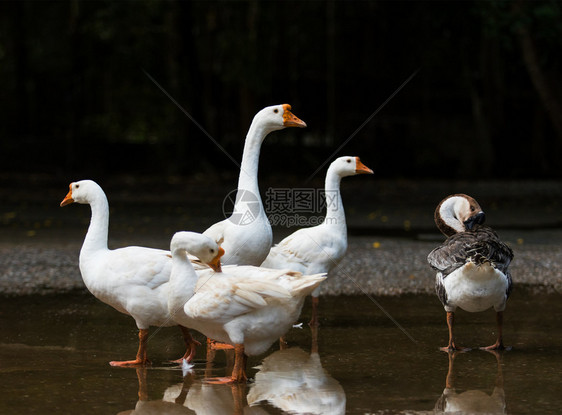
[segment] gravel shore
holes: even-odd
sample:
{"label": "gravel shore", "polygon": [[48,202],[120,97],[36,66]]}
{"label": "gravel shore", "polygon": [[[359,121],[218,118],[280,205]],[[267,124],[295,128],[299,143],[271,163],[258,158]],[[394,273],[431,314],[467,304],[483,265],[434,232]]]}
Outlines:
{"label": "gravel shore", "polygon": [[[511,267],[514,283],[562,293],[562,184],[554,182],[500,183],[450,183],[378,182],[375,186],[377,193],[366,196],[364,187],[358,180],[342,186],[349,232],[349,247],[346,257],[322,287],[322,295],[354,294],[391,295],[434,292],[434,274],[426,262],[426,255],[444,239],[435,228],[432,218],[435,204],[447,194],[462,191],[475,196],[488,214],[488,222],[514,250],[515,257]],[[18,187],[0,189],[0,194],[6,202],[0,213],[0,295],[51,294],[85,290],[78,267],[78,255],[89,220],[90,210],[84,206],[57,207],[67,191],[67,186],[50,185],[40,196],[30,197]],[[226,188],[215,189],[215,196],[204,195],[206,199],[187,198],[183,195],[196,193],[193,189],[172,182],[169,191],[158,194],[134,192],[136,183],[130,186],[127,193],[114,192],[115,183],[108,191],[111,206],[110,247],[136,245],[167,249],[174,231],[185,229],[201,231],[220,217],[221,194],[229,193]],[[292,230],[278,227],[274,231],[274,240],[278,241]]]}
{"label": "gravel shore", "polygon": [[[427,264],[426,256],[437,243],[432,241],[417,241],[384,237],[350,237],[348,253],[338,268],[331,273],[329,278],[322,286],[322,295],[358,294],[387,295],[398,295],[408,293],[434,293],[434,274]],[[0,266],[2,270],[0,277],[0,294],[9,295],[48,294],[86,290],[81,278],[78,266],[79,245],[65,245],[39,246],[33,245],[0,246]],[[515,283],[547,288],[548,291],[556,290],[562,294],[562,249],[560,244],[528,244],[512,245],[515,253],[515,258],[512,264],[512,275]]]}

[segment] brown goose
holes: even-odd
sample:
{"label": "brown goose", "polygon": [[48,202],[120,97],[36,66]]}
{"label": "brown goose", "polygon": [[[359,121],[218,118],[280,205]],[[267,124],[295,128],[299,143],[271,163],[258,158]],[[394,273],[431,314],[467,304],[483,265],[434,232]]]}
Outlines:
{"label": "brown goose", "polygon": [[448,237],[444,243],[430,252],[427,259],[432,268],[436,269],[436,292],[447,313],[447,322],[449,330],[449,344],[440,350],[448,351],[461,349],[455,344],[453,332],[454,314],[457,307],[469,312],[480,312],[494,306],[497,318],[498,335],[495,343],[482,349],[493,350],[504,349],[502,334],[503,314],[512,286],[512,280],[508,268],[513,256],[512,250],[500,240],[496,232],[484,225],[485,215],[477,201],[466,194],[454,194],[443,199],[437,207],[435,213],[435,222],[440,231]]}

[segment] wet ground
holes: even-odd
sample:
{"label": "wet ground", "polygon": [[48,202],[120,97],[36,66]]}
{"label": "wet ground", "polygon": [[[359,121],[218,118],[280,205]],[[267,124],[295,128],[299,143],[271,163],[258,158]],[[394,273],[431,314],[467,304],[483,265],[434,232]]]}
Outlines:
{"label": "wet ground", "polygon": [[[204,346],[199,348],[193,373],[184,378],[179,367],[167,362],[183,353],[179,329],[150,330],[149,353],[154,365],[146,370],[109,367],[108,360],[132,358],[136,351],[136,330],[132,320],[89,296],[79,295],[3,298],[0,304],[0,324],[2,331],[0,348],[0,414],[38,413],[109,414],[137,410],[133,413],[264,414],[296,413],[364,414],[433,413],[441,405],[455,405],[473,414],[479,409],[485,413],[534,414],[559,413],[562,404],[559,373],[562,366],[562,303],[558,294],[537,294],[520,287],[509,301],[505,317],[505,342],[514,349],[496,355],[476,348],[494,342],[495,320],[493,311],[475,314],[458,312],[457,329],[458,342],[474,350],[452,356],[437,349],[448,341],[443,309],[434,296],[412,295],[379,298],[376,305],[364,296],[325,297],[320,301],[321,324],[317,334],[316,355],[311,330],[306,324],[287,333],[288,350],[279,351],[277,343],[263,356],[249,358],[251,383],[241,388],[201,383],[206,376],[224,376],[230,361],[223,352],[218,352],[212,367],[206,367]],[[306,321],[310,306],[307,302],[300,321]],[[383,308],[403,329],[396,326],[379,307]]]}

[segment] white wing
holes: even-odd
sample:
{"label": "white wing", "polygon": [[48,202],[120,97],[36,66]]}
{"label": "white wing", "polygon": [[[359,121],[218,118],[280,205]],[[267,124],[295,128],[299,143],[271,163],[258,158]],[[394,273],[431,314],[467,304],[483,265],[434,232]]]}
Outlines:
{"label": "white wing", "polygon": [[280,268],[287,268],[305,273],[326,272],[330,271],[343,257],[347,248],[347,244],[346,235],[338,235],[331,232],[320,225],[316,227],[300,229],[284,239],[278,244],[271,248],[270,253],[262,265],[263,267]]}
{"label": "white wing", "polygon": [[163,250],[132,246],[109,251],[104,267],[103,271],[107,276],[107,278],[117,278],[113,282],[118,285],[122,284],[129,285],[140,285],[152,289],[156,289],[169,281],[171,269],[171,258],[169,252]]}
{"label": "white wing", "polygon": [[266,299],[273,298],[279,298],[286,299],[291,298],[291,293],[280,284],[274,281],[262,281],[256,278],[239,278],[235,276],[218,273],[213,276],[200,278],[196,293],[184,306],[184,312],[192,318],[202,320],[210,320],[225,323],[239,316],[268,305]]}

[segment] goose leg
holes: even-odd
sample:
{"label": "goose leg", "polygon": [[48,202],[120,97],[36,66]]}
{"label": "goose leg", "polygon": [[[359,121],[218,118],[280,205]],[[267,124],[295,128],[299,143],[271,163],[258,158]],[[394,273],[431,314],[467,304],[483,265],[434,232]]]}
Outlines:
{"label": "goose leg", "polygon": [[232,381],[238,383],[247,381],[247,377],[245,372],[247,360],[247,356],[244,352],[244,344],[238,344],[234,346],[235,352],[235,362],[231,377]]}
{"label": "goose leg", "polygon": [[209,346],[210,339],[207,339],[207,342],[208,346],[206,350],[206,359],[205,374],[205,378],[210,378],[212,373],[214,358],[215,360],[216,351],[215,349]]}
{"label": "goose leg", "polygon": [[247,361],[247,357],[244,352],[244,344],[237,344],[234,346],[235,354],[235,361],[231,376],[229,377],[215,378],[211,378],[206,380],[207,383],[217,384],[221,384],[242,383],[247,381],[247,377],[245,371]]}
{"label": "goose leg", "polygon": [[195,356],[196,352],[196,348],[202,344],[194,339],[189,331],[186,327],[179,325],[180,330],[181,329],[186,347],[186,351],[183,357],[173,361],[175,363],[181,363],[184,359],[188,362],[191,362]]}
{"label": "goose leg", "polygon": [[318,320],[318,309],[319,297],[316,297],[312,296],[312,308],[311,319],[309,323],[309,326],[317,326],[319,325]]}
{"label": "goose leg", "polygon": [[481,347],[482,350],[505,350],[506,348],[503,344],[503,313],[504,312],[500,311],[496,313],[496,315],[497,329],[498,333],[496,342],[492,345],[485,347]]}
{"label": "goose leg", "polygon": [[207,346],[208,348],[212,348],[214,350],[227,350],[235,348],[231,345],[226,343],[221,343],[215,340],[213,340],[209,338],[207,338]]}
{"label": "goose leg", "polygon": [[440,348],[441,351],[445,351],[448,352],[457,350],[464,351],[471,350],[467,348],[465,348],[457,347],[454,340],[453,328],[454,326],[454,312],[447,312],[447,322],[449,333],[449,342],[447,346],[443,347]]}
{"label": "goose leg", "polygon": [[136,358],[135,360],[125,361],[111,361],[110,364],[112,366],[122,367],[127,366],[144,366],[152,364],[147,357],[147,347],[148,333],[148,329],[139,329],[139,347]]}

